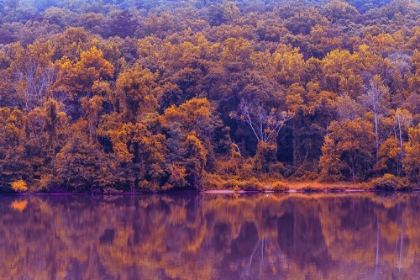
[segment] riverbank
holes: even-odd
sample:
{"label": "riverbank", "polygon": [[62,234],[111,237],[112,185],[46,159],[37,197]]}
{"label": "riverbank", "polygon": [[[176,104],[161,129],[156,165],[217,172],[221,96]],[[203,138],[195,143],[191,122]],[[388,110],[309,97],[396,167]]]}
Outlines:
{"label": "riverbank", "polygon": [[255,188],[239,189],[240,188],[228,189],[216,189],[204,190],[203,193],[216,194],[243,193],[257,192],[268,193],[275,193],[279,192],[290,193],[333,193],[356,192],[368,192],[375,191],[375,188],[370,185],[366,183],[355,184],[351,183],[330,183],[308,182],[275,182],[273,183],[261,183],[264,187],[255,186]]}
{"label": "riverbank", "polygon": [[205,180],[200,189],[177,188],[164,191],[153,191],[146,189],[141,189],[133,191],[125,191],[110,187],[98,188],[83,192],[71,192],[64,188],[58,188],[52,189],[46,192],[38,192],[30,189],[26,191],[18,192],[6,192],[1,194],[22,195],[28,195],[28,194],[40,196],[46,195],[63,196],[74,194],[86,194],[95,196],[108,195],[134,195],[160,193],[184,193],[186,192],[216,194],[249,193],[342,193],[383,191],[392,192],[403,192],[420,191],[419,185],[410,185],[394,178],[381,178],[366,182],[357,183],[347,182],[292,181],[271,179],[258,179],[254,178],[246,180],[241,180],[237,178],[223,178],[218,177],[217,180]]}
{"label": "riverbank", "polygon": [[369,191],[400,191],[404,192],[420,190],[420,184],[415,184],[404,177],[399,177],[389,174],[384,175],[365,182],[350,182],[346,181],[332,182],[323,182],[318,180],[306,181],[290,181],[286,179],[265,177],[257,178],[242,179],[238,177],[225,177],[214,175],[207,175],[203,183],[204,190],[208,192],[221,191],[232,191],[236,192],[247,191],[270,192],[303,192],[307,193],[314,192],[346,192]]}

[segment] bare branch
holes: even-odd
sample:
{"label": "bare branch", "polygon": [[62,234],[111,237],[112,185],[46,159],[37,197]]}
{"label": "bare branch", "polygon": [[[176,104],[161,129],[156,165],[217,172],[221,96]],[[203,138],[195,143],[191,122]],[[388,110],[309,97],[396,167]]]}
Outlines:
{"label": "bare branch", "polygon": [[261,104],[252,104],[244,99],[242,99],[238,107],[238,110],[231,113],[230,116],[233,118],[248,124],[258,140],[266,143],[273,140],[277,136],[281,129],[285,125],[283,124],[294,116],[291,112],[280,112],[278,109],[272,108],[270,110],[266,110]]}

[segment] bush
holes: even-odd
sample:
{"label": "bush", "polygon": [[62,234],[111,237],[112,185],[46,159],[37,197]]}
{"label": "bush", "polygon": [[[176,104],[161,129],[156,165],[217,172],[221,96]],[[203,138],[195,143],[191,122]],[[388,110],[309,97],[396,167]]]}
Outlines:
{"label": "bush", "polygon": [[243,190],[254,191],[262,191],[264,188],[263,184],[257,179],[255,177],[251,178],[251,179],[244,182],[243,181],[242,188]]}
{"label": "bush", "polygon": [[280,192],[284,191],[288,191],[289,189],[289,187],[282,182],[278,181],[277,181],[273,183],[271,189],[273,191]]}
{"label": "bush", "polygon": [[239,171],[240,175],[241,178],[245,180],[252,180],[254,175],[253,164],[253,160],[254,159],[250,158],[246,160],[242,166],[241,170]]}
{"label": "bush", "polygon": [[237,180],[233,179],[230,179],[222,183],[223,189],[230,190],[240,190],[241,188],[241,182]]}
{"label": "bush", "polygon": [[311,186],[313,185],[308,185],[302,188],[303,192],[308,193],[318,192],[322,192],[324,190]]}
{"label": "bush", "polygon": [[41,178],[38,183],[39,184],[36,184],[34,188],[35,188],[34,191],[41,192],[46,192],[52,189],[53,189],[54,185],[56,184],[54,176],[51,174],[43,174],[42,176],[41,174]]}
{"label": "bush", "polygon": [[372,180],[372,185],[376,190],[387,191],[395,191],[399,186],[398,178],[391,174],[385,174],[385,175],[379,178]]}
{"label": "bush", "polygon": [[262,191],[264,187],[262,183],[260,183],[256,178],[252,178],[249,180],[244,181],[235,179],[229,179],[225,181],[222,183],[223,189],[230,190],[238,191],[242,190],[249,191]]}
{"label": "bush", "polygon": [[26,182],[23,180],[20,180],[16,181],[11,184],[12,188],[15,192],[24,192],[28,190],[28,188]]}

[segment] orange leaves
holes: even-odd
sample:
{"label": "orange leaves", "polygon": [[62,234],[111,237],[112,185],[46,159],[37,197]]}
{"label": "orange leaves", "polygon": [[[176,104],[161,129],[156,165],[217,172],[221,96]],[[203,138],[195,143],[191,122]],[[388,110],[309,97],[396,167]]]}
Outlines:
{"label": "orange leaves", "polygon": [[24,175],[28,176],[31,172],[31,170],[25,150],[26,122],[27,118],[22,111],[15,109],[12,110],[5,107],[0,107],[0,187],[3,191],[5,190],[10,191],[12,182],[21,180]]}
{"label": "orange leaves", "polygon": [[299,83],[303,77],[305,68],[305,62],[302,55],[297,48],[291,49],[283,45],[279,45],[276,51],[273,55],[274,75],[277,80],[280,84],[289,85],[295,83]]}
{"label": "orange leaves", "polygon": [[[212,157],[211,133],[212,134],[214,127],[211,119],[212,117],[210,104],[207,99],[194,98],[176,107],[174,105],[165,110],[164,114],[158,118],[162,126],[167,132],[168,137],[165,142],[169,150],[168,159],[179,168],[184,168],[188,178],[188,183],[196,188],[201,188],[201,179],[208,157]],[[183,182],[182,180],[176,179],[179,182]],[[169,179],[171,182],[171,175],[170,175]]]}
{"label": "orange leaves", "polygon": [[[12,15],[5,17],[0,33],[6,36],[3,41],[22,41],[0,47],[0,131],[0,184],[9,188],[11,182],[24,179],[31,185],[51,186],[57,183],[56,175],[73,186],[111,182],[108,176],[89,177],[89,172],[114,170],[119,189],[132,190],[151,184],[153,190],[176,186],[200,186],[201,173],[224,169],[232,175],[248,172],[252,167],[250,156],[258,154],[254,169],[265,173],[281,169],[280,161],[288,165],[297,178],[310,171],[316,174],[321,153],[323,170],[333,178],[364,177],[369,171],[388,172],[403,175],[402,165],[405,147],[412,163],[417,147],[408,129],[419,123],[420,63],[420,29],[417,25],[418,4],[411,0],[396,0],[382,8],[370,9],[370,4],[357,6],[360,12],[344,1],[335,0],[319,5],[307,5],[281,2],[271,7],[245,1],[238,10],[237,2],[226,2],[214,5],[200,1],[191,6],[177,1],[168,6],[145,5],[143,9],[120,10],[116,7],[87,4],[71,12],[56,7],[42,12],[43,22],[10,22]],[[66,181],[65,170],[70,170],[76,176],[83,165],[77,161],[86,161],[87,170],[78,182]],[[242,172],[238,172],[241,155],[232,152],[232,145],[237,145],[247,163]],[[217,162],[230,158],[225,168],[217,168]],[[371,150],[372,125],[376,150]],[[371,169],[376,155],[377,169]],[[292,117],[291,125],[281,130]],[[325,136],[324,149],[320,150]]]}
{"label": "orange leaves", "polygon": [[16,192],[24,192],[28,190],[28,188],[26,182],[23,180],[19,180],[11,183],[12,189]]}
{"label": "orange leaves", "polygon": [[89,93],[95,93],[95,89],[101,89],[102,87],[97,87],[99,81],[105,81],[113,78],[114,72],[114,67],[108,61],[103,58],[103,53],[95,47],[81,53],[80,60],[72,61],[65,56],[56,63],[59,70],[59,76],[56,89],[68,92],[70,100],[75,101],[77,98],[85,96]]}
{"label": "orange leaves", "polygon": [[16,147],[22,143],[25,136],[25,130],[24,132],[25,126],[26,116],[21,111],[17,109],[12,110],[2,107],[4,108],[0,108],[0,125],[1,123],[0,130],[1,137],[5,142],[3,147],[8,146]]}
{"label": "orange leaves", "polygon": [[396,137],[390,137],[383,142],[380,147],[378,153],[378,158],[379,160],[377,164],[375,164],[375,170],[384,171],[396,171],[397,165],[401,164],[401,158],[399,157],[401,154],[401,148],[398,141]]}
{"label": "orange leaves", "polygon": [[156,113],[158,106],[158,99],[161,95],[161,91],[156,82],[159,73],[152,74],[149,69],[144,69],[139,65],[137,65],[133,68],[127,69],[119,75],[116,83],[117,91],[113,101],[116,103],[118,111],[123,114],[125,119],[132,122],[140,121],[146,117],[147,115]]}
{"label": "orange leaves", "polygon": [[253,51],[252,47],[249,41],[242,38],[239,39],[229,38],[224,41],[222,45],[222,55],[221,53],[223,64],[229,71],[236,72],[245,70],[245,67],[247,67],[250,61],[251,55]]}
{"label": "orange leaves", "polygon": [[42,43],[42,44],[37,41],[35,43],[27,46],[25,50],[20,44],[14,44],[11,49],[13,61],[10,68],[13,78],[10,82],[13,82],[17,92],[25,111],[31,111],[35,106],[40,106],[50,91],[55,79],[53,64],[51,60],[53,53],[50,42]]}
{"label": "orange leaves", "polygon": [[409,177],[409,179],[413,182],[419,183],[420,179],[420,123],[415,127],[411,127],[408,131],[409,139],[408,143],[404,147],[406,156],[403,160],[403,166],[405,171]]}
{"label": "orange leaves", "polygon": [[355,20],[355,19],[359,14],[355,7],[352,6],[346,2],[338,0],[333,0],[327,4],[325,8],[326,12],[326,16],[330,21],[335,22],[340,19],[345,20]]}
{"label": "orange leaves", "polygon": [[105,80],[113,78],[114,73],[114,67],[107,61],[103,57],[103,52],[95,47],[93,47],[86,51],[81,53],[80,60],[75,66],[77,70],[87,69],[88,72],[92,72],[95,76],[96,79],[101,79]]}
{"label": "orange leaves", "polygon": [[314,57],[321,58],[325,56],[329,52],[335,49],[339,49],[342,44],[342,38],[338,31],[333,28],[334,27],[318,24],[316,24],[312,29],[310,35],[310,41],[312,45],[312,52],[314,53]]}
{"label": "orange leaves", "polygon": [[68,27],[62,34],[58,34],[54,39],[53,45],[54,49],[55,57],[59,59],[67,56],[70,60],[74,60],[80,57],[81,52],[85,51],[92,47],[91,39],[92,35],[81,27]]}
{"label": "orange leaves", "polygon": [[187,175],[186,168],[181,166],[178,166],[174,164],[168,166],[169,178],[167,183],[163,188],[163,190],[167,190],[174,187],[175,186],[179,187],[183,187],[187,185],[187,183],[186,179]]}
{"label": "orange leaves", "polygon": [[304,103],[304,99],[301,97],[306,95],[306,93],[305,89],[297,84],[294,84],[289,87],[286,97],[286,104],[290,111],[291,111],[296,114],[297,113],[300,106],[305,104]]}
{"label": "orange leaves", "polygon": [[325,88],[336,93],[345,94],[355,98],[363,92],[363,81],[359,73],[362,65],[359,64],[359,58],[357,54],[351,54],[346,50],[334,50],[327,55],[322,61],[321,66],[325,76],[324,85]]}
{"label": "orange leaves", "polygon": [[186,165],[188,166],[188,172],[195,177],[196,177],[193,182],[194,187],[198,188],[202,187],[198,184],[197,180],[200,180],[202,174],[204,170],[207,160],[206,156],[207,156],[208,152],[205,148],[200,140],[196,137],[195,133],[189,133],[185,141],[186,161]]}
{"label": "orange leaves", "polygon": [[205,157],[207,154],[207,153],[200,140],[196,137],[195,133],[190,133],[189,135],[188,133],[186,140],[187,152],[191,153],[199,157],[198,158],[198,159],[203,160],[204,166],[205,162]]}
{"label": "orange leaves", "polygon": [[135,135],[142,132],[145,128],[139,124],[134,126],[132,123],[127,123],[125,124],[118,124],[118,126],[111,130],[108,130],[107,132],[113,145],[113,150],[117,160],[121,163],[127,163],[131,162],[134,157],[134,152],[131,144],[139,137]]}
{"label": "orange leaves", "polygon": [[364,179],[372,165],[372,156],[374,149],[374,139],[373,126],[371,123],[360,118],[352,120],[345,120],[340,122],[332,121],[328,128],[329,132],[325,138],[323,149],[322,147],[323,154],[320,161],[323,173],[327,179],[330,176],[335,179]]}
{"label": "orange leaves", "polygon": [[210,123],[211,109],[209,101],[205,98],[193,98],[177,107],[174,105],[165,110],[164,115],[160,118],[163,126],[167,126],[175,122],[181,124],[185,132],[188,133],[194,131],[199,133],[203,133],[210,128]]}
{"label": "orange leaves", "polygon": [[57,179],[58,183],[62,184],[71,190],[77,192],[93,190],[96,188],[102,188],[114,185],[114,168],[110,164],[109,155],[105,154],[96,144],[88,140],[89,130],[88,122],[83,120],[79,120],[70,127],[70,136],[65,145],[56,156],[55,169],[57,173]]}

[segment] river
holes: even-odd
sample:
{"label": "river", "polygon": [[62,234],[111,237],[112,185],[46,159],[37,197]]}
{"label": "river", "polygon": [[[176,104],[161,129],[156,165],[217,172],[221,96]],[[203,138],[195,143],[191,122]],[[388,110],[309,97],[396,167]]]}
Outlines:
{"label": "river", "polygon": [[55,196],[0,196],[0,279],[419,279],[420,272],[420,194],[393,194],[356,193],[352,194],[227,194],[221,195],[205,194],[143,195],[93,197],[85,195]]}

